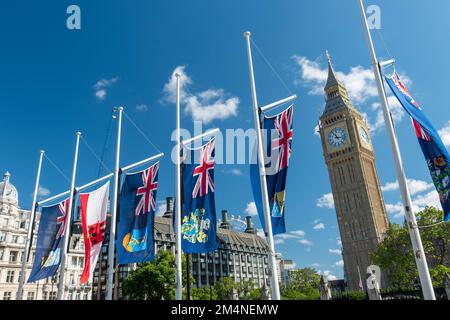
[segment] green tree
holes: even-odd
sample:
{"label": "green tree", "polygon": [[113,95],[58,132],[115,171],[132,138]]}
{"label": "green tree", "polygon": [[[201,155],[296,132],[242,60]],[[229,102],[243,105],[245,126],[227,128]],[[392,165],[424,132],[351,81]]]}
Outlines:
{"label": "green tree", "polygon": [[[139,264],[137,269],[131,272],[127,279],[124,280],[123,285],[123,294],[133,300],[147,300],[174,299],[175,293],[175,256],[169,251],[160,251],[156,256],[154,261],[145,263]],[[183,296],[186,297],[186,292],[185,288],[187,283],[187,276],[186,272],[183,272]],[[184,255],[182,257],[182,266],[183,270],[186,270],[186,259]],[[193,287],[194,277],[190,274],[191,289]],[[192,262],[191,264],[191,271],[192,269]]]}
{"label": "green tree", "polygon": [[225,277],[227,278],[223,278],[216,282],[215,286],[214,286],[217,296],[218,300],[231,300],[233,293],[234,289],[238,294],[240,288],[239,284],[234,281],[235,280],[229,277]]}
{"label": "green tree", "polygon": [[174,265],[175,259],[173,254],[167,251],[160,251],[154,261],[140,264],[137,269],[131,272],[127,279],[125,279],[122,286],[124,295],[133,300],[162,300],[160,299],[170,300],[174,299],[175,293],[175,272]]}
{"label": "green tree", "polygon": [[283,299],[294,300],[315,300],[319,298],[320,275],[314,269],[310,268],[303,268],[305,269],[293,270],[289,273],[290,279],[289,284],[281,286],[281,294]]}
{"label": "green tree", "polygon": [[[377,249],[372,255],[373,263],[380,266],[382,270],[388,275],[390,287],[394,289],[409,289],[419,282],[418,277],[418,273],[407,227],[396,224],[392,224],[388,230],[384,240],[379,244]],[[433,286],[438,287],[442,286],[443,276],[450,271],[450,223],[439,223],[443,221],[443,212],[433,207],[426,207],[423,211],[417,213],[417,222],[420,228],[421,235],[424,248],[433,282]]]}

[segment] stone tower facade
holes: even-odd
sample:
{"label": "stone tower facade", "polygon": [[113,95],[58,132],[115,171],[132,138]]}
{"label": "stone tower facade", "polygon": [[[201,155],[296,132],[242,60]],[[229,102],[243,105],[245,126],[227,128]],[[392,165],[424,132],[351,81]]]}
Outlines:
{"label": "stone tower facade", "polygon": [[325,89],[326,105],[320,120],[320,133],[325,161],[327,165],[329,174],[343,249],[344,270],[349,289],[358,291],[360,280],[365,288],[365,275],[367,267],[371,264],[370,253],[374,251],[388,229],[389,225],[376,167],[374,151],[368,126],[361,113],[352,105],[344,85],[336,76],[327,51],[328,65],[328,78]]}

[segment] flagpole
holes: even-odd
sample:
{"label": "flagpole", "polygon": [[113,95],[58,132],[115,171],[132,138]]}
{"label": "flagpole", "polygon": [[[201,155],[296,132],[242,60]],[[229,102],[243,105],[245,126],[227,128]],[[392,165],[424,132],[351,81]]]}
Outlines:
{"label": "flagpole", "polygon": [[404,210],[415,258],[424,297],[427,300],[436,300],[425,254],[420,234],[415,215],[412,210],[412,202],[402,161],[400,151],[387,101],[386,93],[384,87],[379,63],[376,54],[368,24],[364,6],[362,0],[358,0],[360,8],[369,50],[371,56],[373,69],[375,76],[378,91],[381,101],[386,127],[390,141],[398,180],[403,202]]}
{"label": "flagpole", "polygon": [[17,295],[17,300],[22,300],[23,296],[23,289],[25,281],[26,263],[27,265],[30,248],[31,250],[30,245],[32,241],[33,233],[32,235],[33,229],[33,225],[35,218],[37,198],[37,194],[39,189],[39,184],[44,153],[46,151],[41,150],[36,178],[31,211],[30,216],[25,247],[24,249],[24,253],[22,257],[22,262],[21,271],[19,279],[19,285]]}
{"label": "flagpole", "polygon": [[255,126],[257,131],[258,160],[260,176],[260,180],[262,199],[267,238],[270,251],[270,256],[269,258],[271,270],[271,282],[272,296],[274,300],[280,300],[280,295],[276,264],[275,253],[271,219],[269,213],[270,209],[267,186],[265,177],[266,175],[264,161],[264,150],[263,150],[261,126],[259,118],[259,114],[257,98],[251,50],[250,39],[250,32],[246,31],[244,35],[246,39],[251,87]]}
{"label": "flagpole", "polygon": [[66,216],[64,229],[64,236],[62,257],[60,266],[59,270],[60,270],[58,286],[57,296],[57,300],[64,300],[64,286],[65,270],[67,258],[69,240],[70,236],[70,228],[74,198],[75,188],[75,183],[77,167],[79,146],[81,132],[76,132],[76,145],[73,166],[72,176],[71,180],[70,195],[69,204],[66,212]]}
{"label": "flagpole", "polygon": [[176,72],[176,88],[177,92],[176,99],[176,119],[177,141],[176,154],[177,152],[176,173],[176,199],[175,222],[176,246],[176,255],[175,259],[176,265],[176,280],[175,278],[176,285],[175,300],[182,300],[182,259],[181,236],[181,167],[181,163],[180,159],[181,155],[181,147],[180,124],[180,74]]}
{"label": "flagpole", "polygon": [[114,266],[116,227],[116,221],[118,198],[119,192],[120,158],[121,138],[122,116],[124,108],[120,107],[117,109],[119,113],[118,118],[117,140],[116,149],[115,167],[114,172],[114,182],[112,210],[111,214],[110,223],[109,241],[108,250],[107,269],[106,300],[113,300],[113,288]]}

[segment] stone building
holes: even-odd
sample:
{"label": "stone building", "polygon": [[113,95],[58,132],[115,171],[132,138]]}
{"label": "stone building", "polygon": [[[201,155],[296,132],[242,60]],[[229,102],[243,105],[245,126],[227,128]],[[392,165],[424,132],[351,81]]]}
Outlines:
{"label": "stone building", "polygon": [[[247,225],[244,232],[235,231],[227,218],[227,211],[222,211],[222,221],[217,230],[220,243],[218,250],[209,254],[192,254],[192,274],[195,280],[195,287],[208,287],[214,285],[220,278],[230,277],[239,282],[252,279],[258,288],[270,287],[268,256],[269,249],[264,239],[258,236],[252,224],[251,217],[247,217]],[[155,217],[155,252],[162,250],[167,250],[175,253],[175,236],[172,223],[173,209],[173,198],[167,198],[166,211],[164,215]],[[93,279],[93,299],[104,299],[106,289],[107,241],[105,241]],[[114,299],[122,299],[121,283],[135,267],[133,264],[116,267],[118,277],[113,278],[115,282]]]}
{"label": "stone building", "polygon": [[[17,190],[10,181],[10,175],[7,171],[4,176],[3,180],[0,184],[0,299],[7,300],[12,300],[16,299],[23,255],[29,223],[30,211],[21,209],[19,205],[19,196]],[[74,235],[70,238],[67,271],[65,279],[65,297],[69,299],[86,300],[91,298],[91,287],[90,283],[83,286],[79,286],[79,279],[83,269],[84,263],[84,246],[81,233],[81,227],[79,222],[75,222],[72,227]],[[47,300],[56,299],[58,283],[58,275],[54,277],[46,279],[30,284],[26,283],[24,287],[23,299],[34,300]],[[35,249],[39,220],[39,214],[37,214],[33,237],[33,244],[26,270],[25,280],[27,280],[31,271],[35,253]]]}
{"label": "stone building", "polygon": [[320,136],[322,141],[323,153],[328,169],[343,249],[344,270],[349,289],[357,290],[360,279],[358,269],[364,272],[371,263],[370,255],[382,239],[389,226],[387,215],[377,172],[374,151],[368,126],[361,113],[352,105],[344,85],[336,76],[328,54],[328,79],[325,87],[326,105],[320,120]]}

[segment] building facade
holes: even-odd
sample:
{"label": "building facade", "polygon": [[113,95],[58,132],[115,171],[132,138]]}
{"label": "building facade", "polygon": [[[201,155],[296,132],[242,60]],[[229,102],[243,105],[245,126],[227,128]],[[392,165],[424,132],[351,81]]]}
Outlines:
{"label": "building facade", "polygon": [[[219,248],[213,253],[207,254],[191,254],[192,268],[191,272],[194,278],[194,286],[199,288],[212,286],[221,278],[230,277],[239,282],[252,279],[257,288],[270,288],[268,257],[269,249],[264,239],[259,237],[252,225],[251,218],[247,217],[247,225],[244,232],[239,232],[233,229],[232,225],[228,222],[227,211],[222,211],[222,221],[216,231],[220,242]],[[166,198],[166,211],[164,215],[155,217],[155,253],[164,250],[170,251],[175,254],[175,235],[173,227],[173,198]],[[93,299],[104,299],[106,290],[106,274],[108,241],[105,241],[93,279]],[[117,267],[114,279],[115,289],[113,295],[115,299],[122,299],[121,283],[136,266],[131,264]]]}
{"label": "building facade", "polygon": [[[4,176],[3,180],[0,184],[0,299],[7,300],[12,300],[16,299],[18,289],[19,279],[29,223],[30,211],[19,208],[19,196],[16,188],[10,181],[10,175],[7,171]],[[79,222],[75,222],[72,227],[73,233],[69,243],[69,251],[66,275],[65,278],[65,290],[64,295],[66,299],[83,300],[91,299],[91,284],[80,286],[79,281],[84,265],[84,245],[82,240],[81,227]],[[26,283],[24,287],[23,299],[32,300],[51,300],[56,298],[58,283],[58,274],[54,277],[45,279],[31,284]],[[33,245],[30,253],[30,257],[26,267],[25,281],[27,280],[32,268],[35,252],[35,248],[39,219],[39,214],[37,214],[33,237]]]}
{"label": "building facade", "polygon": [[[374,151],[368,126],[361,113],[352,105],[344,85],[336,76],[328,54],[328,78],[325,89],[326,105],[320,120],[320,133],[325,161],[328,169],[342,243],[345,276],[349,288],[355,290],[359,288],[360,278],[364,279],[365,271],[371,263],[370,253],[374,251],[388,229],[389,225],[382,193],[377,172]],[[365,287],[365,280],[361,281]]]}

